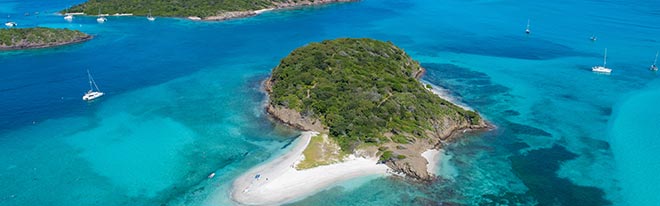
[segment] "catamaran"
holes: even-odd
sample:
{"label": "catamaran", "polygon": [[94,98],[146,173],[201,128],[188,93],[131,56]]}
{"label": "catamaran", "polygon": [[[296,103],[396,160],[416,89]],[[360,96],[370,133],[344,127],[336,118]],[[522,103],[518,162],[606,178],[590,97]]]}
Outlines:
{"label": "catamaran", "polygon": [[17,26],[17,23],[15,22],[10,21],[10,17],[8,14],[7,19],[7,23],[6,21],[5,26],[11,28]]}
{"label": "catamaran", "polygon": [[17,23],[15,22],[6,22],[5,25],[6,26],[10,28],[17,26]]}
{"label": "catamaran", "polygon": [[[89,80],[90,90],[85,93],[82,98],[82,99],[86,101],[90,101],[98,98],[104,95],[104,93],[100,91],[97,85],[93,79],[88,69],[87,71]],[[93,90],[96,89],[96,91]]]}
{"label": "catamaran", "polygon": [[658,68],[656,64],[657,64],[658,54],[660,53],[656,52],[656,54],[654,62],[651,66],[650,69],[652,71],[658,71]]}
{"label": "catamaran", "polygon": [[153,17],[151,13],[151,8],[149,11],[149,15],[148,13],[147,19],[150,21],[155,21],[155,17]]}
{"label": "catamaran", "polygon": [[596,66],[592,67],[592,71],[594,72],[603,73],[607,73],[607,74],[611,73],[612,69],[606,67],[607,53],[607,47],[605,50],[604,58],[604,62],[602,66]]}
{"label": "catamaran", "polygon": [[525,31],[526,34],[530,34],[531,33],[530,26],[530,19],[528,19],[528,21]]}
{"label": "catamaran", "polygon": [[106,19],[105,17],[101,15],[101,11],[99,8],[99,12],[97,20],[98,23],[103,23],[107,21],[107,17]]}
{"label": "catamaran", "polygon": [[73,15],[69,13],[68,14],[68,9],[67,7],[66,12],[64,18],[66,21],[72,21],[73,19]]}

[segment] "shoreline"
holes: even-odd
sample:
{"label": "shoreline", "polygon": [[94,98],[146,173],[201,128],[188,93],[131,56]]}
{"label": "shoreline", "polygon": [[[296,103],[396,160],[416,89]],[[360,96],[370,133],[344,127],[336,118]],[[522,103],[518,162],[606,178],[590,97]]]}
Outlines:
{"label": "shoreline", "polygon": [[[291,9],[302,8],[304,7],[339,3],[356,2],[360,0],[319,0],[321,1],[310,2],[306,1],[297,3],[280,3],[273,6],[261,9],[256,10],[234,11],[226,11],[213,16],[202,17],[198,16],[164,16],[154,15],[154,17],[171,18],[185,19],[193,21],[205,21],[209,22],[218,21],[222,21],[235,19],[246,18],[256,16],[266,12],[274,11],[278,10]],[[135,15],[132,13],[120,13],[112,14],[88,15],[83,12],[79,12],[65,13],[57,12],[63,15],[90,16],[113,16],[117,17],[126,16],[135,16],[146,17],[146,15]]]}
{"label": "shoreline", "polygon": [[331,186],[344,181],[360,177],[372,175],[386,175],[389,168],[383,164],[377,164],[377,159],[372,159],[360,158],[352,156],[342,162],[334,164],[321,166],[303,170],[297,170],[293,167],[299,162],[302,157],[302,153],[307,146],[312,137],[318,135],[318,132],[304,132],[298,137],[298,141],[292,149],[285,154],[270,161],[252,168],[234,180],[229,194],[232,200],[241,204],[250,205],[274,205],[281,204],[300,199],[326,189]]}
{"label": "shoreline", "polygon": [[431,175],[437,176],[438,175],[436,171],[440,166],[439,164],[440,156],[440,150],[436,149],[429,149],[420,154],[422,155],[421,156],[425,158],[427,162],[427,172]]}
{"label": "shoreline", "polygon": [[77,39],[75,41],[60,43],[47,44],[35,46],[31,46],[27,45],[6,47],[0,47],[0,51],[18,51],[23,50],[38,49],[42,49],[58,47],[76,44],[82,43],[93,39],[94,38],[92,35],[88,35],[88,36]]}
{"label": "shoreline", "polygon": [[430,89],[429,90],[441,98],[455,105],[460,107],[465,110],[473,111],[477,111],[470,107],[466,104],[462,102],[458,99],[450,95],[447,89],[431,83],[427,81],[423,80],[420,79],[420,82],[426,85],[431,85],[432,88]]}
{"label": "shoreline", "polygon": [[[438,142],[419,143],[423,145],[416,150],[415,154],[404,154],[408,158],[397,161],[389,161],[385,163],[392,172],[405,174],[406,176],[416,180],[427,181],[432,181],[438,176],[437,171],[440,166],[439,161],[441,157],[442,145],[446,142],[469,131],[488,130],[496,128],[483,117],[482,116],[482,123],[478,125],[459,125],[450,128],[439,136]],[[269,117],[276,121],[303,131],[310,130],[328,132],[318,119],[308,118],[304,118],[296,111],[280,107],[276,107],[271,104],[269,99],[264,106]],[[424,84],[430,84],[433,89],[426,88],[439,97],[466,110],[476,111],[469,107],[449,95],[441,93],[441,90],[437,91],[435,89],[443,89],[420,79],[419,81]],[[262,82],[262,90],[268,98],[271,91],[271,76]],[[438,151],[427,155],[422,154],[430,150]],[[421,78],[424,72],[420,72],[417,76]],[[392,150],[397,152],[397,149]],[[396,148],[396,146],[391,147]]]}

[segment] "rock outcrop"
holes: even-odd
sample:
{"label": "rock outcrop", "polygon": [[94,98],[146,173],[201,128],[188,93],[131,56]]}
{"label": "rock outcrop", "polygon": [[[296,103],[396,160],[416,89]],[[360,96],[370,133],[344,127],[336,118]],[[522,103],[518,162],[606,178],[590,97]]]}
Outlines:
{"label": "rock outcrop", "polygon": [[[445,121],[441,124],[444,129],[437,128],[433,131],[429,130],[426,131],[430,138],[426,139],[415,139],[411,142],[407,144],[388,143],[383,146],[394,153],[395,158],[384,161],[388,166],[397,172],[403,173],[410,177],[418,180],[427,181],[435,179],[433,175],[428,173],[427,168],[427,164],[436,164],[434,163],[429,163],[426,158],[422,157],[421,154],[426,151],[432,149],[441,149],[443,145],[450,141],[453,137],[457,137],[465,131],[484,129],[490,127],[482,120],[477,124],[473,124],[466,122],[457,121],[449,119],[445,119]],[[402,154],[406,158],[400,159],[395,157]]]}

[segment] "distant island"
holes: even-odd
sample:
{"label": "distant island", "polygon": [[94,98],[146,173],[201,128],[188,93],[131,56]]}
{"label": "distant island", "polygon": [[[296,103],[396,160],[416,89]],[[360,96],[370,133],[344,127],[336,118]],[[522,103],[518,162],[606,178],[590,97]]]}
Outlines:
{"label": "distant island", "polygon": [[17,50],[24,49],[43,48],[59,46],[71,44],[86,41],[92,39],[92,36],[76,30],[49,28],[38,27],[36,28],[18,28],[0,29],[0,50]]}
{"label": "distant island", "polygon": [[186,17],[193,20],[203,20],[214,21],[253,16],[265,11],[275,9],[324,4],[339,2],[349,2],[358,0],[225,0],[221,1],[207,0],[187,0],[183,1],[177,0],[146,0],[142,1],[126,0],[90,0],[86,2],[72,7],[65,11],[61,11],[61,13],[82,13],[88,15],[98,15],[100,12],[104,14],[129,15],[147,16],[150,11],[152,16],[175,17]]}
{"label": "distant island", "polygon": [[456,131],[486,128],[487,125],[477,112],[464,109],[436,95],[432,90],[432,85],[425,85],[419,81],[425,70],[402,50],[391,43],[368,39],[357,39],[344,38],[309,44],[295,50],[282,60],[265,83],[265,89],[269,97],[266,111],[277,120],[304,131],[294,149],[286,155],[251,170],[235,181],[232,199],[247,205],[280,204],[301,195],[307,194],[348,178],[374,174],[397,173],[425,182],[434,178],[427,166],[434,166],[436,161],[432,156],[437,155],[441,142],[449,139]]}

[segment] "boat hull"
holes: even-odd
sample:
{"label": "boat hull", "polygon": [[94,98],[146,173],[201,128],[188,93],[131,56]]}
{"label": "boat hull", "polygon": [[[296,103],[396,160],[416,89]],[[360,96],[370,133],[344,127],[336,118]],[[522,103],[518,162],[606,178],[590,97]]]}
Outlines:
{"label": "boat hull", "polygon": [[101,97],[105,94],[102,92],[89,92],[87,93],[81,98],[85,101],[90,101]]}
{"label": "boat hull", "polygon": [[612,69],[601,66],[594,66],[596,67],[592,67],[592,71],[594,72],[601,73],[607,73],[607,74],[611,73]]}

